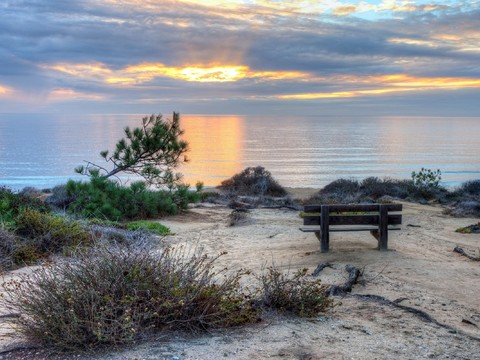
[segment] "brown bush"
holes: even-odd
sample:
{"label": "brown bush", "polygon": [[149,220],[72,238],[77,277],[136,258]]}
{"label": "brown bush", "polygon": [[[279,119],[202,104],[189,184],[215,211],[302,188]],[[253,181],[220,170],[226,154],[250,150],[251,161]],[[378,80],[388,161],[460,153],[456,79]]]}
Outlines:
{"label": "brown bush", "polygon": [[13,280],[4,285],[6,296],[3,301],[10,310],[23,314],[18,321],[18,330],[33,340],[61,350],[89,349],[104,345],[114,345],[132,342],[150,333],[174,329],[193,331],[237,325],[256,320],[256,310],[251,307],[249,297],[239,292],[239,281],[244,272],[238,271],[232,274],[214,272],[212,268],[216,258],[210,259],[200,253],[189,254],[183,250],[173,251],[167,248],[155,255],[143,249],[115,247],[99,247],[79,255],[75,259],[40,268],[31,275],[22,275],[19,281]]}
{"label": "brown bush", "polygon": [[281,197],[287,195],[287,191],[274,179],[269,171],[260,166],[255,167],[248,167],[240,173],[235,175],[231,178],[223,181],[218,187],[220,189],[228,192],[234,195],[242,195],[265,196]]}
{"label": "brown bush", "polygon": [[265,306],[284,312],[289,312],[302,317],[311,317],[326,311],[333,306],[333,300],[328,298],[327,291],[328,287],[321,284],[319,279],[313,280],[307,273],[307,269],[302,269],[290,275],[281,272],[274,266],[266,268],[259,278],[261,285],[262,301]]}

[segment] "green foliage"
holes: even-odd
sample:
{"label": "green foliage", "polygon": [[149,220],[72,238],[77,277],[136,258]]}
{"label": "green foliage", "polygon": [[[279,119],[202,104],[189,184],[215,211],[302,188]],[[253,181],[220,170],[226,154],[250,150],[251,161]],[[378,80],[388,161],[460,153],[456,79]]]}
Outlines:
{"label": "green foliage", "polygon": [[170,229],[167,227],[157,222],[148,221],[144,220],[137,220],[139,221],[135,221],[127,223],[127,229],[130,230],[134,231],[139,230],[149,231],[159,235],[166,235],[170,234]]}
{"label": "green foliage", "polygon": [[284,312],[290,312],[302,317],[311,317],[326,311],[333,306],[333,300],[328,298],[326,294],[327,287],[321,284],[320,279],[313,280],[307,274],[307,269],[303,269],[299,270],[290,276],[279,271],[274,265],[267,268],[259,278],[262,286],[262,300],[265,306]]}
{"label": "green foliage", "polygon": [[414,171],[412,172],[411,176],[415,186],[423,188],[438,188],[441,178],[441,173],[440,169],[433,171],[431,169],[427,169],[422,167],[418,173]]}
{"label": "green foliage", "polygon": [[[89,182],[77,182],[70,180],[67,184],[67,192],[76,199],[66,208],[68,212],[87,218],[93,218],[106,219],[114,221],[119,221],[133,219],[151,218],[176,213],[179,207],[175,202],[171,191],[153,191],[148,189],[144,183],[140,182],[133,183],[127,187],[122,186],[115,182],[106,178],[94,176]],[[179,205],[183,206],[183,202]]]}
{"label": "green foliage", "polygon": [[18,319],[17,330],[33,340],[61,350],[91,349],[103,345],[113,345],[130,343],[149,333],[174,329],[198,331],[219,327],[233,326],[255,321],[257,312],[250,304],[249,297],[239,292],[239,281],[244,272],[239,271],[232,274],[222,273],[216,274],[211,267],[217,258],[209,259],[201,254],[193,254],[167,249],[154,255],[145,250],[118,248],[95,248],[90,252],[82,254],[73,261],[62,262],[41,268],[32,274],[20,275],[20,280],[12,280],[3,285],[6,295],[4,301],[9,309],[24,315]]}
{"label": "green foliage", "polygon": [[[44,213],[31,209],[23,209],[16,220],[16,234],[24,239],[29,239],[28,246],[35,254],[45,254],[58,252],[71,247],[76,247],[91,244],[92,239],[87,230],[78,221],[72,221],[60,216]],[[30,262],[26,258],[25,262]]]}
{"label": "green foliage", "polygon": [[80,166],[75,169],[76,172],[91,176],[108,178],[122,172],[142,177],[150,185],[159,187],[167,185],[171,186],[180,182],[181,174],[174,173],[174,169],[187,160],[184,154],[188,151],[188,144],[180,138],[183,132],[180,128],[178,113],[173,113],[173,120],[164,120],[161,114],[142,118],[142,127],[131,129],[127,126],[124,131],[126,137],[117,142],[115,149],[111,155],[107,149],[99,154],[114,168],[109,171],[103,167],[90,162],[86,167]]}
{"label": "green foliage", "polygon": [[269,171],[260,166],[255,167],[249,167],[245,169],[240,173],[235,175],[231,178],[223,181],[218,187],[219,189],[230,192],[234,195],[245,195],[268,196],[280,197],[287,195],[286,190],[274,179]]}
{"label": "green foliage", "polygon": [[32,197],[22,193],[16,193],[5,187],[0,187],[0,228],[14,230],[16,226],[16,217],[25,209],[34,209],[43,212],[48,212],[49,210],[43,202],[36,197]]}

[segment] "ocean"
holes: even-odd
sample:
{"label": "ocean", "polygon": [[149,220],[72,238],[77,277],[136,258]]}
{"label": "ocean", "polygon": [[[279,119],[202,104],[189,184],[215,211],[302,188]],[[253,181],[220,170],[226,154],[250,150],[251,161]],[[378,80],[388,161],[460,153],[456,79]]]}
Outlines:
{"label": "ocean", "polygon": [[[362,179],[371,176],[410,179],[412,171],[419,171],[422,167],[442,170],[442,185],[453,186],[465,181],[480,178],[480,118],[462,117],[358,117],[288,116],[198,115],[181,114],[181,126],[185,131],[184,137],[189,144],[189,162],[178,170],[184,174],[184,181],[193,185],[200,180],[207,186],[214,186],[249,166],[264,166],[283,186],[320,188],[338,178]],[[44,189],[65,183],[68,179],[83,180],[87,179],[74,173],[74,168],[88,161],[108,166],[98,153],[103,150],[113,150],[117,141],[123,138],[123,128],[140,126],[143,115],[94,114],[90,115],[64,114],[0,114],[0,184],[18,190],[28,186]],[[121,180],[127,182],[134,179],[124,175]]]}

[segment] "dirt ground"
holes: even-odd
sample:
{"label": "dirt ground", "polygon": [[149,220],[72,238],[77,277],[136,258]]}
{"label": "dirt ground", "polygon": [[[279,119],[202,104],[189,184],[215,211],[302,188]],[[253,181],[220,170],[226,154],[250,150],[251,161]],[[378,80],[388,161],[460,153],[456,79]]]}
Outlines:
{"label": "dirt ground", "polygon": [[[341,284],[347,279],[346,265],[353,265],[363,271],[350,296],[334,297],[338,304],[331,312],[313,319],[304,319],[270,313],[258,324],[195,336],[172,334],[135,346],[101,354],[60,357],[83,359],[177,359],[394,359],[480,359],[480,262],[470,260],[452,250],[458,245],[473,255],[480,255],[480,234],[459,234],[454,229],[476,223],[479,219],[453,218],[442,214],[442,207],[404,203],[402,231],[389,232],[389,251],[383,252],[376,250],[376,241],[368,232],[336,233],[330,235],[330,253],[320,253],[318,239],[311,233],[302,233],[297,229],[303,225],[298,211],[289,209],[250,209],[245,222],[230,227],[227,219],[232,209],[210,204],[197,204],[189,212],[162,220],[174,233],[165,240],[173,245],[197,244],[212,256],[224,251],[228,253],[218,259],[217,266],[232,269],[246,268],[258,274],[264,266],[273,264],[284,269],[308,268],[311,273],[321,262],[332,265],[321,272],[320,277],[325,284]],[[35,348],[1,355],[0,359],[38,359],[49,358],[47,354]],[[3,327],[0,339],[0,348],[7,349],[22,342]],[[309,191],[297,189],[297,194],[304,196]],[[405,308],[421,310],[415,313]],[[404,307],[393,306],[391,301]],[[0,324],[7,321],[0,317]]]}

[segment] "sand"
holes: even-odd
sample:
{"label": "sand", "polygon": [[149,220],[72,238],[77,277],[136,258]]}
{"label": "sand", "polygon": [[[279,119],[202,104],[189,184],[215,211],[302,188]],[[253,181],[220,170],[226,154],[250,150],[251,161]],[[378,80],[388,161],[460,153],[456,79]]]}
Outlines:
{"label": "sand", "polygon": [[[257,324],[195,336],[172,334],[135,346],[92,356],[82,355],[75,358],[88,359],[337,359],[480,359],[480,262],[470,260],[452,250],[458,245],[476,255],[480,254],[480,234],[459,234],[454,229],[478,222],[478,219],[454,218],[442,214],[442,207],[404,203],[404,218],[402,230],[389,233],[389,251],[383,252],[376,250],[376,240],[366,232],[342,233],[331,233],[329,253],[320,253],[319,242],[312,233],[303,233],[298,230],[302,223],[298,212],[290,209],[251,209],[244,223],[229,227],[228,219],[231,209],[213,204],[197,204],[186,213],[162,220],[175,234],[164,239],[171,245],[199,244],[209,256],[228,252],[218,260],[217,266],[232,269],[246,268],[257,273],[272,263],[283,269],[308,268],[310,273],[321,263],[329,263],[332,267],[325,268],[319,276],[324,283],[340,284],[346,280],[345,265],[354,265],[364,272],[350,295],[334,298],[338,305],[326,314],[310,319],[267,313],[262,321]],[[421,310],[436,321],[428,321],[418,315],[385,302],[372,301],[360,295],[376,295],[410,308]],[[40,351],[14,352],[5,358],[39,359],[47,357]],[[4,350],[18,341],[4,329],[0,335],[0,344]],[[299,189],[304,197],[308,191]],[[246,284],[254,280],[246,279]]]}

